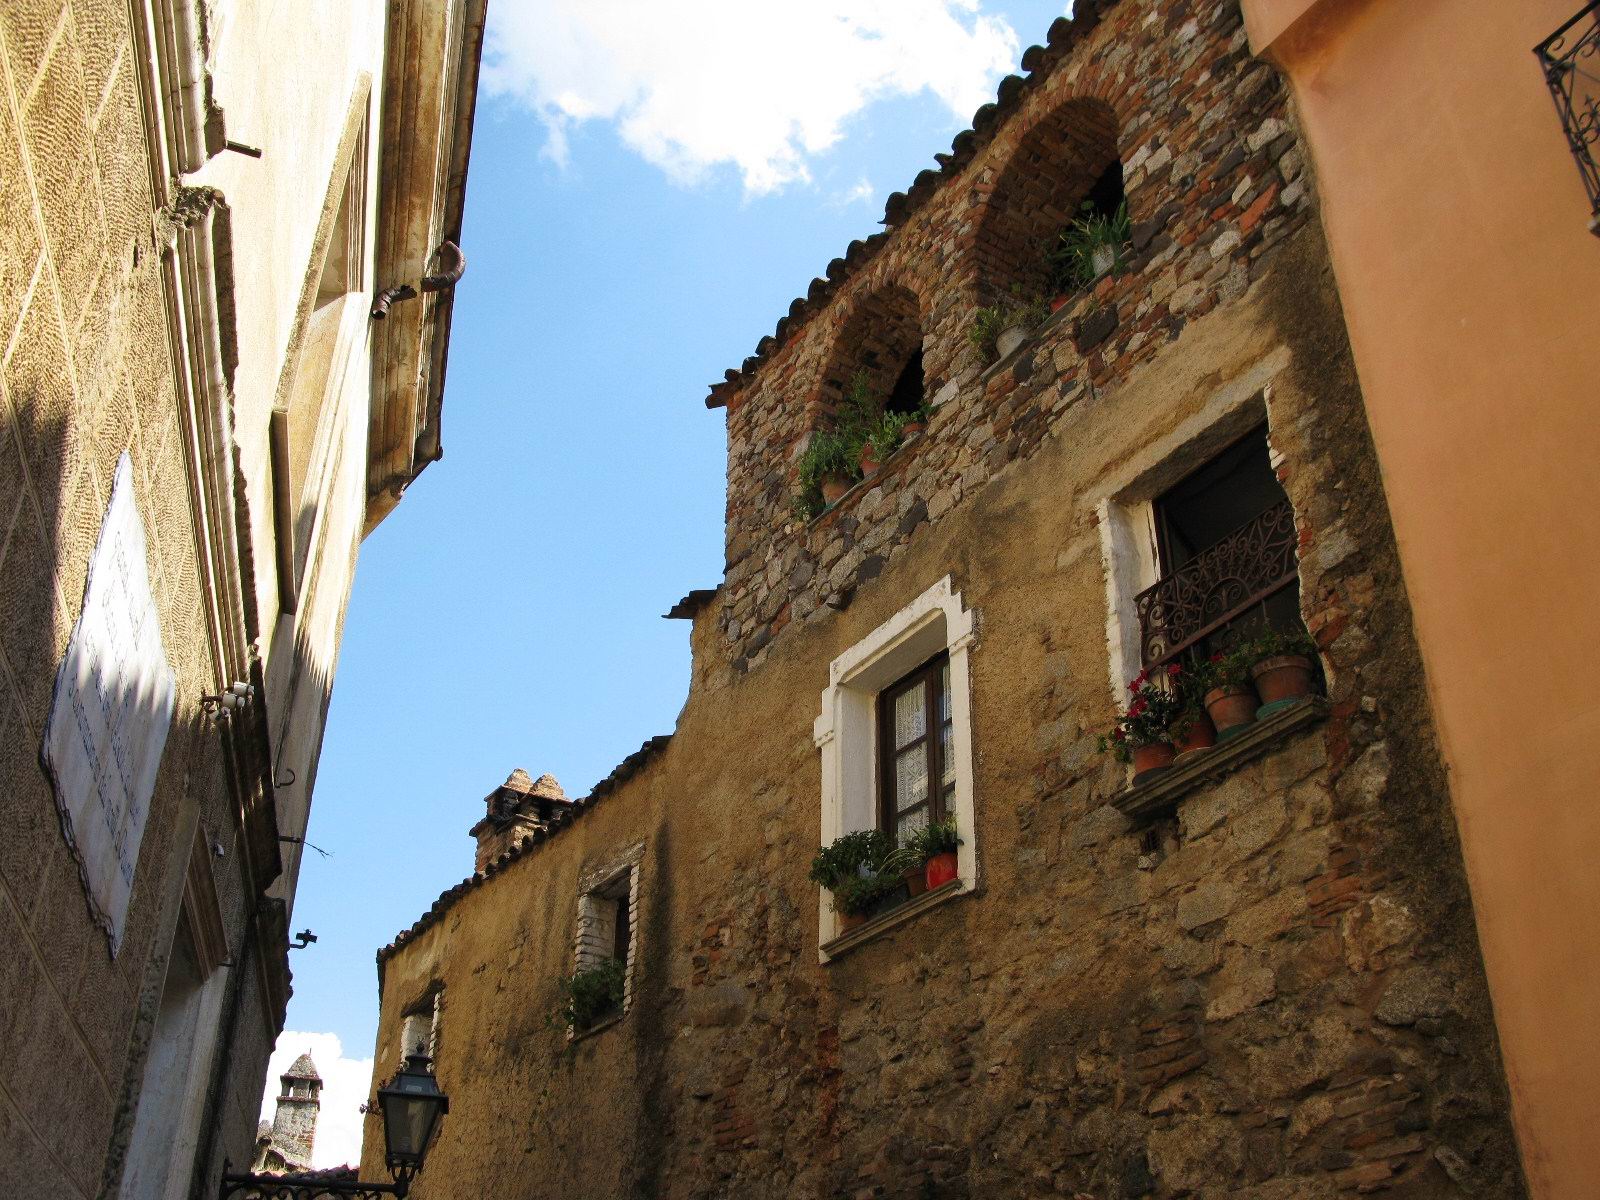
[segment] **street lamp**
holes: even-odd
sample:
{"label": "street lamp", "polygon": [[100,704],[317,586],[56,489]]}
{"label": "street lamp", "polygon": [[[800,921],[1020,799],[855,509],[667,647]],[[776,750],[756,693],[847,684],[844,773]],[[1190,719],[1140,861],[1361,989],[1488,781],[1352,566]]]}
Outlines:
{"label": "street lamp", "polygon": [[382,1112],[386,1145],[386,1163],[398,1186],[404,1187],[421,1169],[438,1121],[448,1110],[448,1098],[440,1092],[424,1049],[420,1046],[405,1059],[405,1066],[377,1095]]}
{"label": "street lamp", "polygon": [[378,1183],[303,1175],[238,1174],[224,1170],[218,1200],[321,1200],[326,1197],[348,1200],[378,1200],[382,1197],[406,1198],[412,1180],[421,1170],[440,1119],[448,1110],[448,1097],[440,1092],[426,1051],[420,1046],[405,1058],[405,1065],[377,1094],[384,1124],[386,1163],[394,1182]]}

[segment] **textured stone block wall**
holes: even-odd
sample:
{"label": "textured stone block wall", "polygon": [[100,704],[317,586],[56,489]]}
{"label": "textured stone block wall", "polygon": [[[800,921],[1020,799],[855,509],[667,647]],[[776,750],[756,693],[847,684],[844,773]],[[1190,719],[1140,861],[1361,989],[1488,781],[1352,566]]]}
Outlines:
{"label": "textured stone block wall", "polygon": [[[885,237],[857,246],[827,274],[844,280],[787,323],[786,338],[728,398],[729,470],[723,623],[730,657],[752,664],[789,622],[821,618],[894,555],[920,521],[937,518],[1008,463],[1034,454],[1051,421],[1079,399],[1114,386],[1180,336],[1186,324],[1245,292],[1273,247],[1306,220],[1310,206],[1302,153],[1288,127],[1285,92],[1273,68],[1251,57],[1236,4],[1124,0],[1096,19],[1089,5],[1085,32],[1062,36],[1014,99],[1014,109],[962,169]],[[928,432],[877,481],[809,525],[793,519],[794,462],[858,365],[884,394],[917,335],[904,329],[915,305],[929,398],[940,405]],[[1047,297],[1037,273],[1044,250],[1108,162],[1114,150],[1122,161],[1134,237],[1128,270],[1071,302],[1012,359],[987,370],[967,336],[975,310],[1021,282],[1030,297]]]}
{"label": "textured stone block wall", "polygon": [[[100,1189],[107,1148],[128,1132],[127,1087],[139,1074],[176,912],[171,884],[181,870],[180,813],[200,802],[202,819],[232,849],[232,823],[214,731],[197,717],[197,698],[214,684],[204,626],[153,225],[134,52],[125,5],[104,0],[8,0],[0,9],[0,817],[0,1113],[0,1196],[91,1198]],[[106,505],[118,456],[132,454],[136,497],[149,540],[149,571],[180,699],[144,834],[122,953],[113,961],[90,917],[37,754],[57,666],[82,603],[87,564]],[[216,863],[219,901],[230,930],[238,927],[246,904],[232,858]]]}

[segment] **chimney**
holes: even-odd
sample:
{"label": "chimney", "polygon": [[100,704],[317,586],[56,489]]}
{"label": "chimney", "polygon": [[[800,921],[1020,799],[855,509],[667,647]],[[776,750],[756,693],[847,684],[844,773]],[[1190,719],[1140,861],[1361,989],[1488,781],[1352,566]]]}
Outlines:
{"label": "chimney", "polygon": [[547,826],[556,807],[570,805],[570,801],[553,775],[544,774],[535,782],[522,768],[515,769],[503,784],[485,797],[486,813],[468,832],[476,838],[475,870],[480,871],[528,834]]}

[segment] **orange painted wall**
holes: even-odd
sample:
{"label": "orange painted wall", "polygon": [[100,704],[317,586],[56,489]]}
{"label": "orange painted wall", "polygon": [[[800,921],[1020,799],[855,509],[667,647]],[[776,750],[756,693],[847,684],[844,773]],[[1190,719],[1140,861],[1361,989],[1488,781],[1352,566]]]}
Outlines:
{"label": "orange painted wall", "polygon": [[1589,207],[1532,47],[1574,14],[1583,0],[1242,0],[1254,48],[1287,71],[1313,157],[1325,225],[1384,478],[1451,782],[1528,1178],[1535,1196],[1592,1200],[1600,1189],[1600,713],[1600,238],[1588,232]]}

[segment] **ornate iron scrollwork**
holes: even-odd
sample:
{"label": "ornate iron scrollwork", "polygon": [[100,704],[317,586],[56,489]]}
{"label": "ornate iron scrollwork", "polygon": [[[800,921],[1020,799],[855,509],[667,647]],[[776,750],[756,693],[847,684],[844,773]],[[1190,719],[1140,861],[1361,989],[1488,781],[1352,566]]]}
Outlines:
{"label": "ornate iron scrollwork", "polygon": [[1600,166],[1596,163],[1595,150],[1600,141],[1600,0],[1594,0],[1535,49],[1564,128],[1570,150],[1575,160],[1591,206],[1590,230],[1600,235]]}
{"label": "ornate iron scrollwork", "polygon": [[1134,598],[1140,624],[1142,661],[1146,666],[1170,660],[1238,615],[1294,581],[1296,574],[1296,536],[1292,508],[1286,500],[1269,508]]}
{"label": "ornate iron scrollwork", "polygon": [[404,1185],[364,1182],[354,1179],[320,1178],[315,1175],[280,1176],[224,1173],[221,1182],[218,1200],[391,1200],[405,1195]]}

